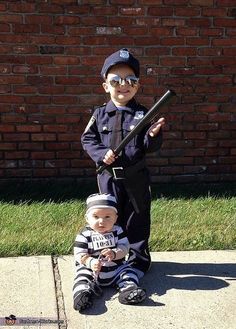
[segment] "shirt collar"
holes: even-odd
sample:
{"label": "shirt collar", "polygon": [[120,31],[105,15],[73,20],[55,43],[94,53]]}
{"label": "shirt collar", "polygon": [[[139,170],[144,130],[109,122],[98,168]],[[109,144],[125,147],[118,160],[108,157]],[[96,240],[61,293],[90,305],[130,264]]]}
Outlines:
{"label": "shirt collar", "polygon": [[[121,111],[126,111],[130,113],[134,113],[136,111],[137,107],[137,103],[136,103],[135,99],[133,99],[129,101],[126,106],[124,110]],[[112,101],[111,99],[107,104],[106,107],[105,111],[109,113],[116,111],[117,109],[115,105]]]}

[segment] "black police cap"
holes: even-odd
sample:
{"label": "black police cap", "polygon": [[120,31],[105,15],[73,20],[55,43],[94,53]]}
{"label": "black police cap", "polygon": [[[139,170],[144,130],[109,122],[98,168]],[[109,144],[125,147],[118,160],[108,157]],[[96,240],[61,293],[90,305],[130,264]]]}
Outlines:
{"label": "black police cap", "polygon": [[139,61],[125,48],[122,49],[112,54],[108,57],[106,59],[102,68],[101,73],[102,77],[105,78],[107,77],[108,72],[111,67],[117,64],[125,64],[129,66],[133,69],[134,72],[136,77],[139,77],[140,70],[139,65]]}

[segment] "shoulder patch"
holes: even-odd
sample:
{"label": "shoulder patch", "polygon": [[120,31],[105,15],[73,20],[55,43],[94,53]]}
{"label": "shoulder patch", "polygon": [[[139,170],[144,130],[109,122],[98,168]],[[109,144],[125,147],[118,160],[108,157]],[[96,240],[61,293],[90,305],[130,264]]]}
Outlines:
{"label": "shoulder patch", "polygon": [[84,133],[87,132],[96,120],[97,119],[93,116],[92,116],[89,121],[84,131]]}

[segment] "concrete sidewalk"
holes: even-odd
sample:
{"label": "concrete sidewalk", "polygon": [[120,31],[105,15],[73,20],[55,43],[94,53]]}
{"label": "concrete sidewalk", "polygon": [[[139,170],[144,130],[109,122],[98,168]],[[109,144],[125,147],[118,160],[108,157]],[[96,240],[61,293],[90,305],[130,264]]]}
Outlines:
{"label": "concrete sidewalk", "polygon": [[[104,295],[94,301],[94,306],[84,314],[74,311],[72,305],[72,289],[74,272],[73,263],[73,256],[62,256],[58,257],[44,256],[5,258],[0,258],[0,328],[9,328],[6,321],[13,321],[11,327],[24,328],[46,328],[53,329],[58,328],[77,329],[141,329],[145,328],[162,329],[236,329],[236,251],[197,251],[195,252],[162,252],[152,253],[152,267],[150,271],[141,281],[141,285],[146,288],[148,297],[146,301],[142,304],[134,306],[119,304],[116,291],[111,288],[105,289]],[[15,314],[16,320],[9,316]],[[18,324],[20,320],[23,325]]]}

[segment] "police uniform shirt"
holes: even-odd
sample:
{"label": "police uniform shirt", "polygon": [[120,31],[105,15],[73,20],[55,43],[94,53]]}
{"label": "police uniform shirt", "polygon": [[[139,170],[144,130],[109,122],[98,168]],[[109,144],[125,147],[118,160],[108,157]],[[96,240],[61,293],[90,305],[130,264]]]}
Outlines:
{"label": "police uniform shirt", "polygon": [[[118,110],[112,101],[110,100],[106,105],[96,108],[84,132],[81,137],[81,142],[84,149],[93,160],[97,166],[103,164],[104,156],[111,147],[112,132],[115,124],[115,112]],[[118,158],[113,165],[119,166],[131,166],[144,158],[146,153],[155,151],[160,148],[162,141],[162,134],[161,130],[158,137],[151,137],[148,133],[149,125],[137,135],[126,145],[121,157]],[[133,129],[144,116],[148,110],[143,106],[139,104],[133,99],[127,104],[127,106],[121,110],[123,115],[122,122],[122,134],[123,138]]]}

